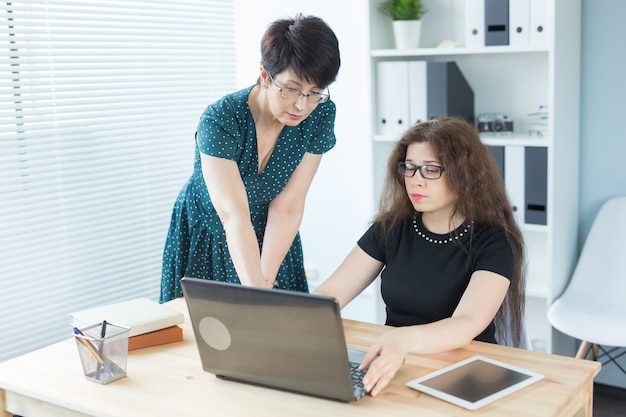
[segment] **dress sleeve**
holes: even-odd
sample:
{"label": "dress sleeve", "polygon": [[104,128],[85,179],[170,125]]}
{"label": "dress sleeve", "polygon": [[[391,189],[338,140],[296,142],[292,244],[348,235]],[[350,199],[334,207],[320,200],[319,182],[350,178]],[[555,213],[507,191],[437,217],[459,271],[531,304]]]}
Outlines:
{"label": "dress sleeve", "polygon": [[233,160],[237,160],[243,149],[243,135],[240,128],[241,124],[239,120],[242,114],[238,109],[237,101],[232,100],[230,96],[226,96],[208,106],[202,115],[199,121],[196,132],[196,141],[199,149],[202,153],[213,156]]}
{"label": "dress sleeve", "polygon": [[334,147],[336,143],[336,139],[334,131],[334,125],[336,113],[336,105],[330,100],[319,105],[309,117],[312,126],[317,126],[314,130],[314,136],[309,144],[307,148],[307,152],[315,154],[322,154],[327,152]]}

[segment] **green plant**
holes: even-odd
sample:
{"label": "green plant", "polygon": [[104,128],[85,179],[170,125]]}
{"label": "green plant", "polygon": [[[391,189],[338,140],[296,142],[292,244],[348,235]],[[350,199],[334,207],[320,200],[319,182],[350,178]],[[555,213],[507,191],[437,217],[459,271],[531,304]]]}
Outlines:
{"label": "green plant", "polygon": [[428,11],[424,4],[423,0],[385,0],[379,7],[379,11],[389,16],[394,20],[420,20],[423,15]]}

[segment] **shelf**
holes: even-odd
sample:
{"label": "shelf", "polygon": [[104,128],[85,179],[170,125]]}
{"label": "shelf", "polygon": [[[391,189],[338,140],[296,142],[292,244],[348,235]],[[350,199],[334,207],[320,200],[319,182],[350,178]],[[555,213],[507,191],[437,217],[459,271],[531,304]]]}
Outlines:
{"label": "shelf", "polygon": [[539,282],[535,282],[528,279],[525,293],[527,297],[531,297],[544,299],[548,299],[548,290],[546,287],[546,283]]}
{"label": "shelf", "polygon": [[[551,295],[551,281],[547,271],[542,268],[538,261],[534,265],[531,263],[527,265],[526,276],[526,296],[531,297],[540,298],[548,300]],[[531,250],[526,253],[532,257]],[[540,249],[543,253],[546,249],[541,248]],[[535,242],[525,242],[528,244],[532,244]]]}
{"label": "shelf", "polygon": [[540,137],[534,136],[513,134],[512,136],[481,136],[482,141],[487,145],[492,146],[541,146],[548,147],[550,142],[547,137]]}
{"label": "shelf", "polygon": [[523,232],[527,232],[544,233],[548,233],[550,228],[546,225],[539,225],[526,223],[521,227]]}
{"label": "shelf", "polygon": [[[513,134],[512,136],[503,136],[481,137],[482,141],[487,145],[492,146],[541,146],[548,147],[550,142],[546,137],[538,137],[534,136]],[[387,142],[392,143],[398,140],[400,136],[379,135],[375,135],[373,139],[376,142]]]}
{"label": "shelf", "polygon": [[[485,113],[504,113],[512,118],[514,131],[511,135],[481,134],[481,141],[487,146],[501,149],[490,149],[500,158],[498,167],[509,181],[505,181],[512,202],[517,208],[544,205],[546,209],[545,225],[524,223],[520,225],[525,243],[527,322],[530,337],[547,352],[560,353],[566,348],[564,341],[547,320],[546,312],[552,299],[564,290],[576,257],[579,139],[577,120],[580,106],[580,21],[581,5],[579,0],[546,0],[548,36],[545,45],[431,47],[401,50],[393,48],[393,35],[388,21],[374,12],[381,0],[370,0],[370,45],[375,48],[369,52],[372,75],[372,114],[375,120],[372,138],[373,143],[374,195],[379,196],[383,186],[387,156],[396,141],[401,137],[402,127],[409,128],[409,120],[418,121],[437,113],[422,109],[423,103],[410,97],[428,94],[428,81],[424,87],[421,76],[406,88],[398,88],[394,82],[380,88],[378,76],[392,66],[380,63],[406,61],[409,67],[420,61],[436,63],[454,61],[474,93],[474,119]],[[424,29],[422,45],[436,46],[441,39],[465,39],[465,2],[456,0],[432,1],[432,24]],[[535,148],[544,148],[546,159],[545,186],[538,182],[539,171],[533,171]],[[528,117],[544,104],[549,110],[546,120]],[[395,130],[380,125],[379,120],[396,120]],[[543,218],[528,217],[527,212],[516,218],[540,222]],[[387,98],[387,90],[396,92],[395,101]],[[530,134],[540,128],[544,136]],[[380,111],[381,101],[386,104],[385,112]],[[546,199],[537,196],[545,189]],[[528,166],[534,175],[526,176]],[[402,108],[404,101],[409,110]]]}
{"label": "shelf", "polygon": [[459,47],[433,48],[401,49],[378,49],[370,51],[373,58],[414,57],[445,56],[472,55],[501,54],[539,53],[548,53],[548,47],[541,45],[537,46],[520,46],[516,47],[508,46],[497,46],[473,48]]}

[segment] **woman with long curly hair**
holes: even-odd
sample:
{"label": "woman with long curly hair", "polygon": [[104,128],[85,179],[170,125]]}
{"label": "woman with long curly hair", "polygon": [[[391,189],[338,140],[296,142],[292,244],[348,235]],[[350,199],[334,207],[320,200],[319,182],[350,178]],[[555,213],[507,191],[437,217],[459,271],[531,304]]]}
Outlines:
{"label": "woman with long curly hair", "polygon": [[514,218],[504,185],[493,158],[472,125],[459,117],[439,117],[410,127],[395,145],[389,158],[386,179],[379,210],[372,224],[340,266],[314,293],[336,297],[343,308],[380,275],[382,297],[386,306],[386,324],[397,328],[386,333],[375,342],[363,360],[362,369],[369,368],[364,379],[365,388],[372,395],[378,394],[388,383],[402,364],[407,353],[432,354],[462,347],[474,340],[497,343],[502,334],[510,335],[506,343],[518,346],[524,345],[522,322],[524,311],[524,248],[522,234]]}

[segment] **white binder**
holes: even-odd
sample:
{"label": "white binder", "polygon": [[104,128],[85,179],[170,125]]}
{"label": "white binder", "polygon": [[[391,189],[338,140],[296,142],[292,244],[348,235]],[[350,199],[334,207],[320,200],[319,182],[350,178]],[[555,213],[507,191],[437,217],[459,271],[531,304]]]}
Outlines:
{"label": "white binder", "polygon": [[530,0],[530,25],[531,29],[530,34],[530,45],[548,45],[551,30],[548,19],[548,0]]}
{"label": "white binder", "polygon": [[525,223],[525,147],[510,145],[505,147],[504,158],[504,170],[505,186],[513,207],[515,217],[520,227]]}
{"label": "white binder", "polygon": [[485,47],[485,9],[484,0],[465,0],[465,43],[466,47]]}
{"label": "white binder", "polygon": [[522,46],[530,44],[530,0],[509,0],[509,44],[512,46]]}
{"label": "white binder", "polygon": [[377,63],[377,114],[376,133],[396,140],[410,125],[409,116],[409,102],[408,61],[381,61]]}
{"label": "white binder", "polygon": [[409,76],[409,89],[410,93],[409,100],[409,124],[411,125],[428,120],[428,84],[427,61],[409,61],[409,66],[408,70]]}

